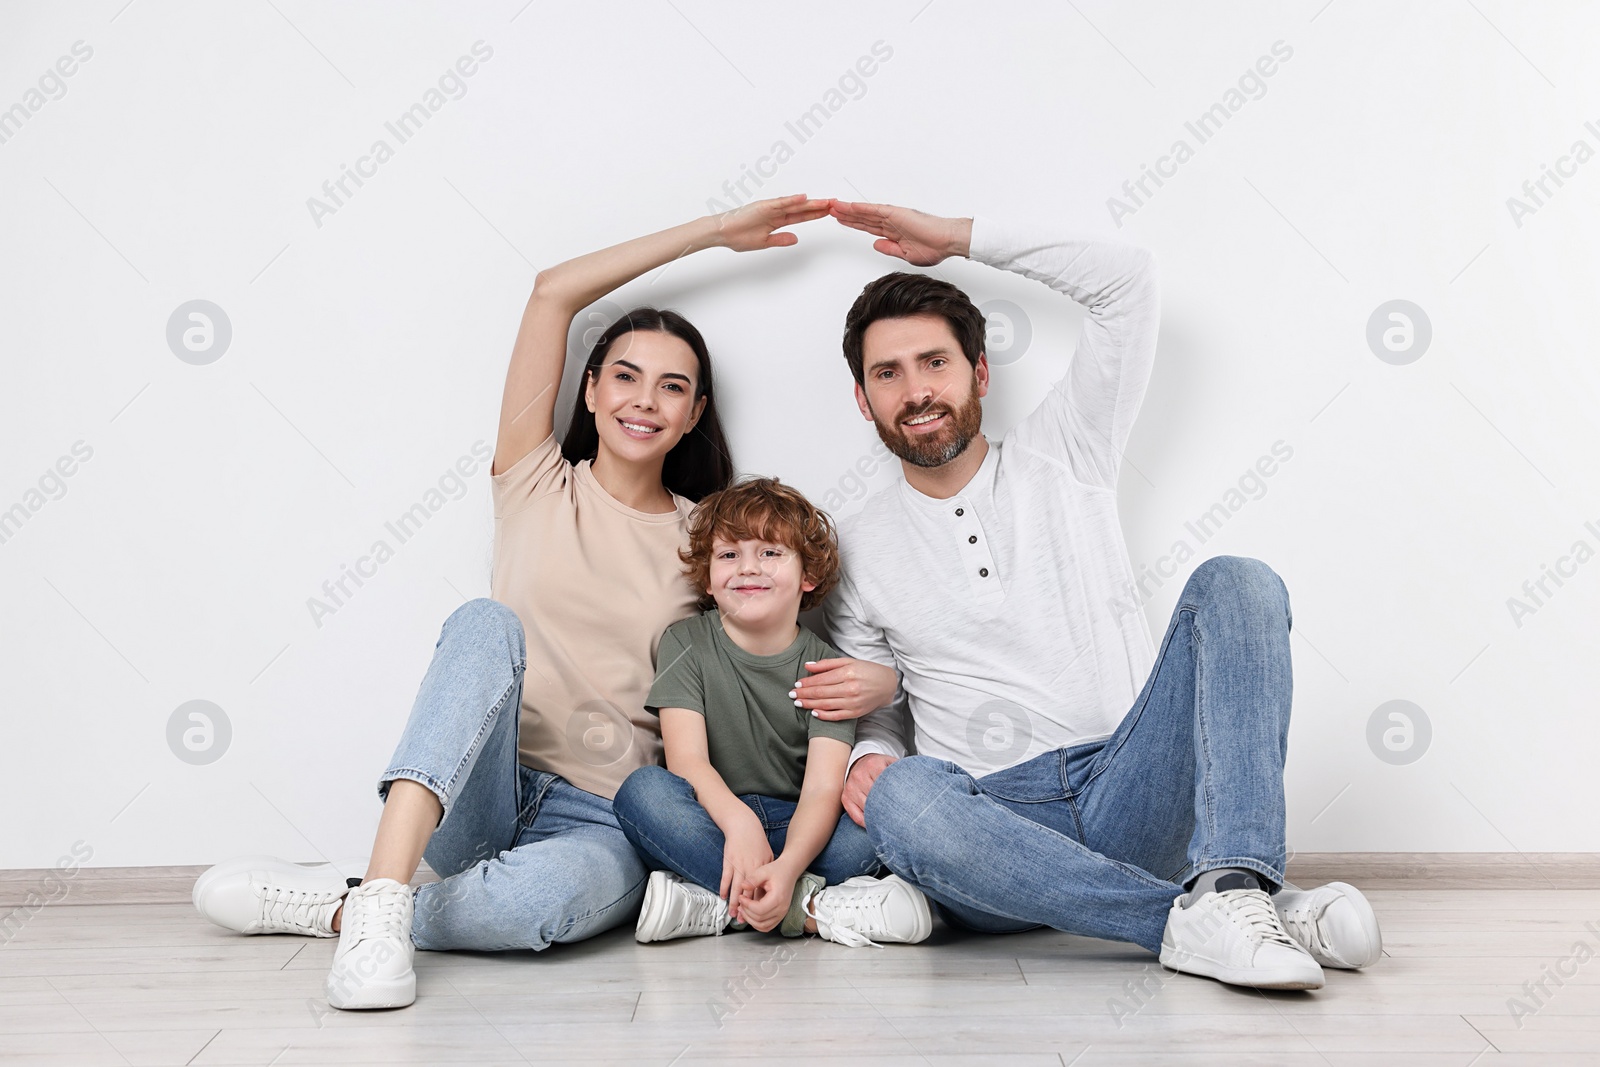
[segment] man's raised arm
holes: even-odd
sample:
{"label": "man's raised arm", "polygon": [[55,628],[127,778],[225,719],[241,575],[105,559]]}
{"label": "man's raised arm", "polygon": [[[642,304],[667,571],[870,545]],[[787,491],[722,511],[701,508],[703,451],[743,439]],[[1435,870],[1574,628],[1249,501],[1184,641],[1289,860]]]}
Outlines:
{"label": "man's raised arm", "polygon": [[1065,372],[1036,410],[1015,427],[1015,440],[1023,446],[1059,460],[1083,483],[1115,489],[1126,444],[1151,376],[1159,321],[1159,297],[1153,254],[1139,247],[1049,234],[1001,225],[981,216],[973,220],[969,254],[972,259],[1040,281],[1077,302],[1089,311]]}

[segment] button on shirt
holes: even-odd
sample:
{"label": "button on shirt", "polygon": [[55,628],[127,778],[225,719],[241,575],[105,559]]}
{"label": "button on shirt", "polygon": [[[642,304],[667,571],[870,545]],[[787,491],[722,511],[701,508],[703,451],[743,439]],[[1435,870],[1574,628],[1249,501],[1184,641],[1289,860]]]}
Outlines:
{"label": "button on shirt", "polygon": [[860,719],[851,761],[871,751],[900,757],[910,751],[956,762],[976,777],[1012,766],[1041,752],[1108,736],[1131,707],[1154,664],[1154,646],[1143,613],[1125,609],[1134,577],[1117,510],[1116,485],[1124,448],[1149,380],[1160,314],[1152,256],[1134,247],[1008,230],[980,217],[973,222],[970,258],[1041,281],[1089,309],[1066,372],[1032,413],[995,443],[970,481],[948,500],[926,496],[901,479],[840,524],[843,578],[824,606],[833,644],[846,655],[895,665],[902,676],[895,702]]}

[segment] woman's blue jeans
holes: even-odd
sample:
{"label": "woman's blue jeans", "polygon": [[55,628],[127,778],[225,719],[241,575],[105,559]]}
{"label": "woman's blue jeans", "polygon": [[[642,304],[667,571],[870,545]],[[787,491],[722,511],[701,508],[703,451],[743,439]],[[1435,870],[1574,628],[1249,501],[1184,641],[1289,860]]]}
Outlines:
{"label": "woman's blue jeans", "polygon": [[[720,889],[725,838],[720,828],[697,800],[691,783],[661,767],[647,766],[636,770],[624,781],[613,803],[617,817],[626,836],[655,869],[669,870],[715,893]],[[843,814],[829,842],[806,869],[833,885],[858,875],[876,875],[882,869],[867,833]],[[797,807],[794,802],[758,795],[744,795],[739,798],[757,815],[775,857],[783,851],[789,824]]]}
{"label": "woman's blue jeans", "polygon": [[1002,932],[1044,925],[1082,935],[1132,942],[1158,952],[1168,911],[1186,883],[1207,870],[1232,866],[1256,872],[1273,891],[1282,884],[1285,859],[1284,768],[1292,691],[1289,596],[1273,569],[1255,559],[1222,556],[1203,561],[1186,583],[1143,691],[1110,738],[1042,753],[1022,764],[976,779],[956,764],[915,755],[889,764],[873,784],[865,804],[866,827],[885,865],[937,900],[947,917],[976,930]]}
{"label": "woman's blue jeans", "polygon": [[526,663],[524,633],[513,610],[488,598],[462,604],[446,621],[403,734],[377,789],[385,800],[392,780],[407,779],[421,783],[439,798],[444,812],[423,856],[442,880],[418,888],[411,936],[418,949],[541,950],[552,943],[578,941],[635,919],[649,873],[618,825],[609,800],[573,786],[560,776],[519,765],[518,736],[522,683]]}

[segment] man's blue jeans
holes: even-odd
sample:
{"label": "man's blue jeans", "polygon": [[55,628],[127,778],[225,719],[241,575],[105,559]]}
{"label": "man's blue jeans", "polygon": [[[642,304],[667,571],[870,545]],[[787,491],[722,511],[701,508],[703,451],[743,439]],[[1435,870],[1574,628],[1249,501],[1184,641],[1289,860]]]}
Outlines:
{"label": "man's blue jeans", "polygon": [[513,610],[494,600],[476,599],[463,604],[446,621],[401,739],[377,789],[383,798],[396,778],[417,781],[437,795],[444,811],[423,856],[442,881],[418,888],[411,937],[419,949],[544,949],[554,942],[578,941],[635,918],[649,873],[615,820],[609,800],[573,786],[563,778],[518,763],[520,701],[526,661],[523,629]]}
{"label": "man's blue jeans", "polygon": [[[721,830],[699,802],[689,781],[661,767],[647,766],[635,771],[625,780],[614,801],[614,810],[626,836],[655,869],[669,870],[716,893],[720,889],[725,838]],[[857,875],[877,875],[882,869],[868,834],[843,814],[829,842],[806,869],[833,885]],[[740,799],[758,816],[775,857],[782,852],[796,803],[760,795],[742,795]]]}
{"label": "man's blue jeans", "polygon": [[1014,931],[1044,925],[1082,935],[1136,943],[1158,953],[1168,911],[1185,884],[1207,870],[1230,866],[1255,871],[1273,891],[1282,884],[1285,858],[1283,775],[1292,692],[1289,594],[1275,571],[1257,560],[1222,555],[1203,562],[1186,583],[1143,691],[1110,738],[1043,753],[1023,763],[976,780],[955,764],[915,755],[889,764],[874,783],[865,806],[866,828],[884,864],[938,901],[947,918],[979,931]]}

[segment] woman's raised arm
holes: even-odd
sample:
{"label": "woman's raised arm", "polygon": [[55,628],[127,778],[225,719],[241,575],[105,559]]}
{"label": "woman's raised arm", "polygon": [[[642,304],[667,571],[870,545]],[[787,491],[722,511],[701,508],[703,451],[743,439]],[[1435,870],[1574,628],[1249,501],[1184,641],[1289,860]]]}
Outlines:
{"label": "woman's raised arm", "polygon": [[832,200],[809,200],[802,194],[754,202],[726,213],[706,217],[572,259],[538,273],[520,325],[506,379],[492,473],[501,473],[516,463],[552,432],[556,399],[565,362],[567,340],[572,321],[580,310],[649,270],[696,251],[721,245],[741,252],[796,244],[796,235],[775,230],[828,215]]}

